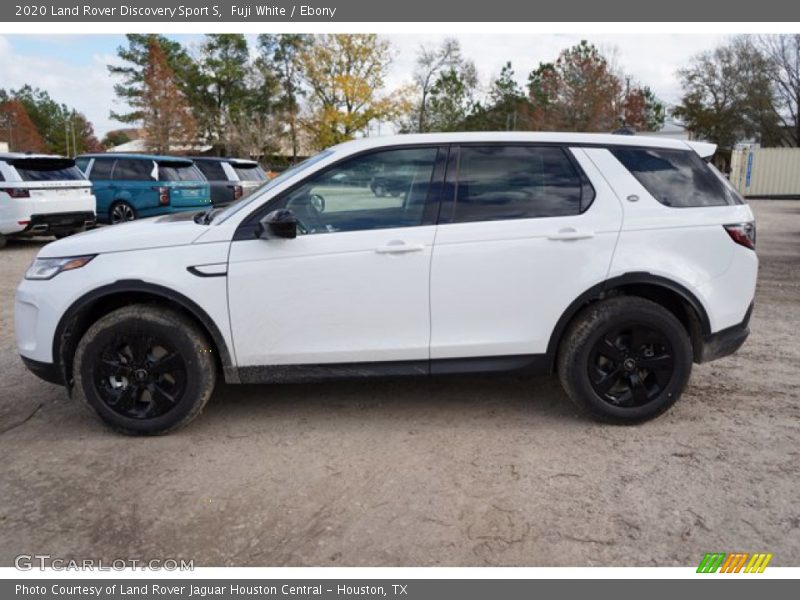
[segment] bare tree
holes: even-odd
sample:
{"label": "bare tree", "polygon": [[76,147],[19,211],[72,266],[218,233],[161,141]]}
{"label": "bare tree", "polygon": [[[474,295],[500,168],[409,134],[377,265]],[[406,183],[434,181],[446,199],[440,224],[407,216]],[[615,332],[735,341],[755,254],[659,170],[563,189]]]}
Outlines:
{"label": "bare tree", "polygon": [[441,74],[451,70],[458,70],[457,68],[462,62],[461,49],[458,40],[454,38],[446,38],[438,48],[431,48],[421,47],[418,54],[417,65],[413,77],[420,95],[416,110],[415,128],[418,133],[428,131],[427,114],[427,104],[430,95]]}
{"label": "bare tree", "polygon": [[754,42],[759,51],[764,55],[770,65],[767,74],[774,86],[776,112],[785,132],[787,140],[794,146],[800,146],[800,34],[777,34],[760,36]]}

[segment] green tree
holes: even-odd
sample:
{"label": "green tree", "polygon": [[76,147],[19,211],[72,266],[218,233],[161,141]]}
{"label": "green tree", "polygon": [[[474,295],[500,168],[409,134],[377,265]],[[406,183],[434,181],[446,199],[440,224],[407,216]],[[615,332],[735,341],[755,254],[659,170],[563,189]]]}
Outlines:
{"label": "green tree", "polygon": [[312,36],[304,34],[283,34],[277,35],[263,34],[258,37],[260,56],[258,63],[259,70],[263,72],[265,84],[270,80],[270,74],[277,80],[280,90],[274,102],[274,109],[284,117],[288,127],[293,161],[297,159],[300,143],[299,138],[300,132],[299,122],[300,102],[305,93],[302,87],[301,56],[307,49],[312,41]]}
{"label": "green tree", "polygon": [[684,93],[680,103],[672,113],[685,121],[688,128],[697,136],[713,141],[723,148],[731,148],[740,140],[755,137],[765,146],[780,142],[781,134],[778,115],[775,110],[774,90],[769,75],[771,67],[768,60],[754,47],[746,37],[739,37],[712,50],[697,55],[687,67],[678,71]]}
{"label": "green tree", "polygon": [[528,130],[531,111],[530,101],[516,80],[515,75],[511,62],[507,62],[503,67],[499,76],[492,84],[485,103],[477,105],[474,111],[466,120],[466,129],[475,130]]}

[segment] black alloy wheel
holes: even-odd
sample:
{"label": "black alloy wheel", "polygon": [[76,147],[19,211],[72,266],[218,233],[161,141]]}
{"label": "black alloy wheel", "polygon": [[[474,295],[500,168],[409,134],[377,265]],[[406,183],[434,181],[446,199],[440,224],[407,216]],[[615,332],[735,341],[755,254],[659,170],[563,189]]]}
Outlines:
{"label": "black alloy wheel", "polygon": [[97,359],[96,388],[101,399],[111,410],[125,417],[137,419],[150,419],[166,414],[179,403],[186,389],[187,370],[185,361],[167,340],[160,339],[142,332],[131,332],[116,337],[99,352]]}
{"label": "black alloy wheel", "polygon": [[669,384],[674,370],[673,349],[664,334],[649,326],[639,323],[633,323],[615,327],[602,336],[594,345],[589,359],[589,378],[593,389],[603,400],[616,407],[640,407],[656,399]]}

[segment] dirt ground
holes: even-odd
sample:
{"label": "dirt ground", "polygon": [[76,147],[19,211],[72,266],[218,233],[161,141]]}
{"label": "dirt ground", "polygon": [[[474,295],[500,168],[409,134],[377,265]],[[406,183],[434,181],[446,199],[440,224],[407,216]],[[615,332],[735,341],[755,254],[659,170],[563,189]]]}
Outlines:
{"label": "dirt ground", "polygon": [[598,425],[575,413],[555,379],[503,375],[276,386],[220,386],[203,415],[187,428],[164,438],[129,438],[110,432],[61,390],[28,374],[15,352],[13,337],[13,289],[42,242],[11,242],[0,254],[0,565],[11,565],[17,553],[41,553],[70,558],[187,558],[199,566],[370,566],[497,565],[564,566],[620,565],[659,566],[696,565],[707,551],[773,552],[773,565],[796,566],[800,561],[800,201],[755,201],[761,269],[751,337],[737,355],[695,368],[687,393],[663,418],[634,428]]}

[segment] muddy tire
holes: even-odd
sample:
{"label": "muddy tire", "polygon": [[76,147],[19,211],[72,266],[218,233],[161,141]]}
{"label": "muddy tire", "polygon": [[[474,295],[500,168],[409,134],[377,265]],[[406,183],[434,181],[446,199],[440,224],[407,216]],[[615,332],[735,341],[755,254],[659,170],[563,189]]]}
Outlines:
{"label": "muddy tire", "polygon": [[189,319],[176,311],[152,305],[132,305],[115,310],[101,318],[88,329],[77,346],[73,370],[75,396],[116,431],[131,435],[162,435],[186,425],[200,414],[213,392],[216,379],[216,366],[207,336]]}
{"label": "muddy tire", "polygon": [[642,298],[622,296],[605,300],[589,306],[570,325],[559,350],[557,369],[562,384],[569,398],[578,406],[599,420],[623,424],[639,423],[660,416],[678,400],[689,379],[693,358],[691,341],[685,328],[675,316],[660,305]]}

